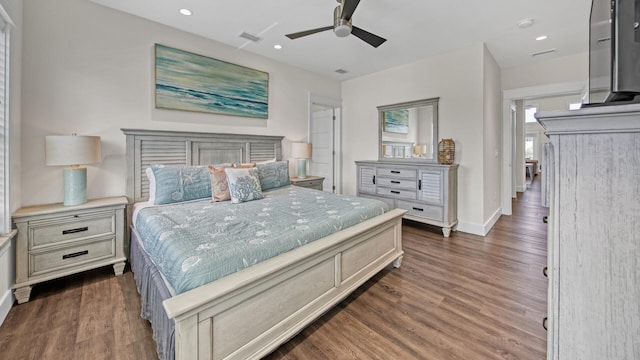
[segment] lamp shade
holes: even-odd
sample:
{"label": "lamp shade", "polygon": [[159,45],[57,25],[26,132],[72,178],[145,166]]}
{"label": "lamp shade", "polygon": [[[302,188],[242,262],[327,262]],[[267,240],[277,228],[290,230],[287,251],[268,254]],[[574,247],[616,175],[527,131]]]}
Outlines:
{"label": "lamp shade", "polygon": [[96,163],[101,162],[101,144],[99,136],[56,135],[45,137],[46,165],[53,166],[57,166],[78,165]]}
{"label": "lamp shade", "polygon": [[292,143],[292,152],[291,156],[294,158],[303,159],[311,158],[312,150],[311,144],[300,142],[295,142],[297,143]]}

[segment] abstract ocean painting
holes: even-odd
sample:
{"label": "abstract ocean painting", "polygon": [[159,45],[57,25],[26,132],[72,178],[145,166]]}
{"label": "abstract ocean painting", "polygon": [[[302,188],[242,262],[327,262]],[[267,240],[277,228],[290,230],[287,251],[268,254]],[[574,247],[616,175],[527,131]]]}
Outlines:
{"label": "abstract ocean painting", "polygon": [[409,126],[409,109],[399,109],[397,110],[390,110],[384,112],[384,126],[383,131],[395,133],[408,134]]}
{"label": "abstract ocean painting", "polygon": [[171,109],[260,118],[266,119],[268,115],[268,73],[157,44],[155,44],[155,54],[156,108]]}

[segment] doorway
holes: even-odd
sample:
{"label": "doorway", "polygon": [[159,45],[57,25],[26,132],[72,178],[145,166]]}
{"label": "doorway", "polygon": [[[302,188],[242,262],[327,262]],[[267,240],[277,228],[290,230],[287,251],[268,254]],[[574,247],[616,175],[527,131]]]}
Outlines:
{"label": "doorway", "polygon": [[341,121],[341,102],[338,100],[312,95],[310,95],[309,107],[310,111],[309,132],[309,137],[312,148],[312,157],[309,164],[310,174],[324,177],[323,187],[323,191],[337,193],[341,193],[341,175],[340,171],[341,165],[340,137]]}

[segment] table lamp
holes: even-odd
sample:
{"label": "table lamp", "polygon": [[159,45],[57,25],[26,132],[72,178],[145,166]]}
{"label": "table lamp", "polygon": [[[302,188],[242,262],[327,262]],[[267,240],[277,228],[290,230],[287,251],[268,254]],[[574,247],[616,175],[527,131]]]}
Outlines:
{"label": "table lamp", "polygon": [[54,135],[45,137],[46,165],[51,166],[67,166],[64,170],[64,206],[80,205],[87,202],[86,187],[87,181],[86,172],[87,168],[79,166],[86,164],[97,163],[101,161],[101,146],[100,137],[96,136],[78,136],[74,134],[72,135]]}
{"label": "table lamp", "polygon": [[312,153],[312,149],[311,144],[301,142],[292,143],[292,157],[298,159],[297,165],[298,171],[298,178],[302,179],[306,179],[306,159],[310,158]]}

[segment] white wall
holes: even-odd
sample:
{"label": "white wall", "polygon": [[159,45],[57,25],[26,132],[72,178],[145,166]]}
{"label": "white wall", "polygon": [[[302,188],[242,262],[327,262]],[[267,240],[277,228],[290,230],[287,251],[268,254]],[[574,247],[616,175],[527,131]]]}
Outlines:
{"label": "white wall", "polygon": [[483,228],[479,229],[484,236],[501,216],[501,169],[502,159],[501,155],[502,141],[502,94],[500,90],[501,82],[500,68],[491,54],[485,46],[483,56],[484,60],[483,79],[484,112],[483,141],[483,201],[484,209]]}
{"label": "white wall", "polygon": [[[16,26],[10,30],[10,72],[9,76],[10,90],[9,116],[10,166],[10,207],[12,211],[19,207],[20,195],[20,162],[21,158],[20,143],[20,118],[21,86],[20,82],[21,58],[22,14],[22,1],[16,0],[0,0],[0,4],[7,12]],[[0,325],[4,321],[15,299],[11,288],[15,281],[15,238],[0,246]]]}
{"label": "white wall", "polygon": [[483,94],[484,45],[479,43],[469,47],[402,66],[343,82],[342,87],[343,111],[343,193],[356,194],[356,169],[354,160],[377,160],[378,132],[378,119],[377,106],[435,97],[440,97],[439,106],[439,138],[453,138],[456,144],[455,161],[459,164],[458,183],[458,215],[460,222],[459,229],[482,227],[484,223],[483,190],[483,119],[485,98]]}
{"label": "white wall", "polygon": [[[283,150],[286,159],[290,151],[288,142],[304,139],[307,135],[309,93],[330,98],[341,98],[339,81],[323,77],[212,41],[95,4],[85,0],[60,0],[52,1],[24,0],[22,138],[22,165],[21,204],[26,205],[63,201],[62,167],[45,167],[44,135],[73,133],[102,136],[103,162],[88,169],[88,198],[125,194],[125,138],[119,128],[157,129],[277,135],[286,136]],[[153,45],[158,43],[264,71],[269,72],[269,120],[154,109],[154,58]]]}
{"label": "white wall", "polygon": [[542,61],[526,65],[502,69],[501,81],[503,90],[516,89],[539,86],[546,86],[552,84],[556,84],[569,83],[579,81],[584,81],[585,87],[588,77],[588,52],[565,56],[546,61]]}

